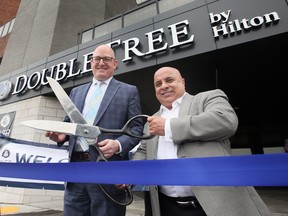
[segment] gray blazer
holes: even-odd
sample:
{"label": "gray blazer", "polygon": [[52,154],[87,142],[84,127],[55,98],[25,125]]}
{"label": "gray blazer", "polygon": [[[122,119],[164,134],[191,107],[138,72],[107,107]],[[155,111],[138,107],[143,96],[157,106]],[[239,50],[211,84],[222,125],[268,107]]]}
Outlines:
{"label": "gray blazer", "polygon": [[[179,145],[177,154],[179,158],[210,157],[213,156],[224,156],[231,155],[231,149],[229,139],[236,132],[238,125],[238,119],[233,109],[229,103],[227,97],[223,91],[217,89],[200,93],[194,96],[186,93],[180,106],[179,117],[171,119],[171,127],[174,143]],[[200,203],[204,210],[208,216],[248,216],[271,215],[267,207],[253,187],[230,187],[192,186],[191,189]],[[133,156],[133,160],[155,160],[157,157],[158,137],[154,137],[153,139],[141,142],[141,144],[136,152]],[[153,216],[159,216],[160,214],[157,186],[149,186]],[[154,115],[160,115],[159,111]]]}

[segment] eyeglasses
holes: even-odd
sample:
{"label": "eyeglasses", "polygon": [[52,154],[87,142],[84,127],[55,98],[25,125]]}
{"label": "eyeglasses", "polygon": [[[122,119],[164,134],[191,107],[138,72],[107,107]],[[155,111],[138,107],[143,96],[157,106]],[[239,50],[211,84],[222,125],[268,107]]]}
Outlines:
{"label": "eyeglasses", "polygon": [[95,63],[100,63],[101,59],[102,59],[104,63],[111,63],[114,58],[112,57],[106,57],[94,56],[96,57],[92,57],[92,61]]}

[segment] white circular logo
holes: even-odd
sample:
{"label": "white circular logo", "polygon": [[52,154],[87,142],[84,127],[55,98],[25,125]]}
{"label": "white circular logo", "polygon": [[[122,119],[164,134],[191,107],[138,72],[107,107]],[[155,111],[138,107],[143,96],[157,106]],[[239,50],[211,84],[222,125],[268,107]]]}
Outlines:
{"label": "white circular logo", "polygon": [[1,120],[0,125],[4,128],[8,126],[11,120],[10,115],[7,114],[3,116]]}
{"label": "white circular logo", "polygon": [[0,100],[2,100],[8,97],[9,94],[12,88],[12,83],[9,81],[8,80],[0,82]]}

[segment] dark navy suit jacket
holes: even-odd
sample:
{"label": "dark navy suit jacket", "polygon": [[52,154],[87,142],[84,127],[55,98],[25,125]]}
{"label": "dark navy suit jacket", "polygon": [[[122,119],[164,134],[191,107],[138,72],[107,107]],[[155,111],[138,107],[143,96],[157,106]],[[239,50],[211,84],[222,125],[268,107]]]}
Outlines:
{"label": "dark navy suit jacket", "polygon": [[[103,98],[96,117],[94,121],[94,125],[105,128],[112,129],[121,129],[128,120],[136,115],[141,114],[141,110],[140,103],[139,94],[136,86],[131,85],[115,80],[117,79],[112,78],[106,90],[105,94]],[[122,149],[122,153],[115,155],[108,160],[122,160],[128,159],[128,154],[130,150],[136,146],[139,142],[139,140],[125,135],[115,134],[117,135],[107,134],[100,134],[98,137],[98,142],[107,139],[117,139],[121,143]],[[71,99],[81,113],[84,107],[84,102],[90,86],[92,82],[76,87],[71,91],[70,96]],[[75,143],[77,137],[70,135],[72,136],[67,136],[67,141],[69,138],[69,157],[71,156]],[[138,134],[142,134],[143,129],[143,125],[140,121],[138,124],[134,125],[133,130],[137,131]],[[70,121],[68,116],[64,117],[64,121],[68,122]],[[58,143],[58,147],[64,144],[62,143]]]}

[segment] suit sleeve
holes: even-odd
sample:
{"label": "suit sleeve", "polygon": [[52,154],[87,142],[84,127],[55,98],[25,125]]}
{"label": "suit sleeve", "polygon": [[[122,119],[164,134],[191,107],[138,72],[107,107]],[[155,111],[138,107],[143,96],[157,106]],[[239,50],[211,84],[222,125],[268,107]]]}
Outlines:
{"label": "suit sleeve", "polygon": [[238,125],[238,118],[231,105],[229,104],[228,99],[224,92],[219,89],[201,93],[195,96],[189,105],[189,114],[186,116],[180,116],[180,117],[171,119],[171,123],[170,124],[173,136],[173,140],[175,144],[178,144],[195,141],[202,141],[223,140],[231,137],[236,132]]}
{"label": "suit sleeve", "polygon": [[[137,88],[133,85],[129,98],[129,103],[127,113],[126,112],[127,117],[126,121],[135,116],[141,114],[140,98],[139,95]],[[122,155],[125,157],[129,152],[131,150],[140,142],[140,140],[126,135],[122,135],[117,138],[117,140],[121,143],[122,151]],[[132,131],[137,134],[142,135],[143,131],[143,124],[141,121],[137,121],[131,128]]]}

